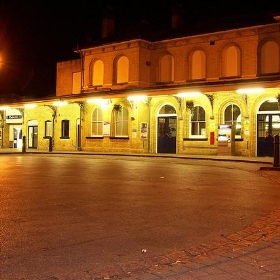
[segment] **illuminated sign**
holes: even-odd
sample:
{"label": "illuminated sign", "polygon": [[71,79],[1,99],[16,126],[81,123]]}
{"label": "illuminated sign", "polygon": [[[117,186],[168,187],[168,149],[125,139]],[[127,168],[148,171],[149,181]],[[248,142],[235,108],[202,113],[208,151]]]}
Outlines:
{"label": "illuminated sign", "polygon": [[8,119],[22,119],[22,115],[9,115],[5,118]]}

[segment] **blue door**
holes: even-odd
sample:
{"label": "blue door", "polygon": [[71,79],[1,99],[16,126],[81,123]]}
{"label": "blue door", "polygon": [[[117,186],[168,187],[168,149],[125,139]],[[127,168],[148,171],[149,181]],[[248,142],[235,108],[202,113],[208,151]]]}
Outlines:
{"label": "blue door", "polygon": [[176,116],[171,116],[173,117],[158,117],[158,131],[157,152],[159,153],[176,153],[176,134],[177,120]]}

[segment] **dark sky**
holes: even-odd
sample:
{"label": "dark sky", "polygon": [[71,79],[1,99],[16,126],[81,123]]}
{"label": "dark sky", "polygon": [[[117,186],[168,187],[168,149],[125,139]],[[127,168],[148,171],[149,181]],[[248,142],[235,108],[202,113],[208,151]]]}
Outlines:
{"label": "dark sky", "polygon": [[[78,45],[90,38],[94,40],[101,37],[101,24],[102,12],[107,4],[114,7],[116,18],[116,23],[124,26],[145,19],[154,24],[161,22],[170,25],[171,0],[152,0],[132,1],[102,0],[87,0],[71,1],[59,0],[55,1],[31,0],[0,0],[0,55],[3,61],[0,71],[0,101],[2,95],[8,95],[14,98],[18,95],[23,96],[36,96],[40,97],[53,95],[55,91],[56,62],[76,57],[73,50]],[[280,12],[280,0],[254,0],[244,1],[232,0],[223,1],[217,0],[197,1],[186,1],[181,1],[188,20],[192,21],[238,15],[239,14],[256,13],[265,11],[270,12]]]}

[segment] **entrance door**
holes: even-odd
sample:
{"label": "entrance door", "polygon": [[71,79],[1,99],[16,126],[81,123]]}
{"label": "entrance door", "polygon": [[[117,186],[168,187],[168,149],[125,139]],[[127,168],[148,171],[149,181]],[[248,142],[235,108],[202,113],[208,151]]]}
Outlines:
{"label": "entrance door", "polygon": [[28,126],[28,148],[37,148],[38,144],[38,126]]}
{"label": "entrance door", "polygon": [[273,136],[280,133],[280,114],[262,114],[257,116],[257,156],[263,157],[264,156],[274,157],[274,140],[272,136]]}
{"label": "entrance door", "polygon": [[160,153],[176,153],[176,136],[177,128],[176,130],[177,122],[177,117],[175,116],[170,117],[166,116],[167,117],[158,117],[158,131],[157,152]]}

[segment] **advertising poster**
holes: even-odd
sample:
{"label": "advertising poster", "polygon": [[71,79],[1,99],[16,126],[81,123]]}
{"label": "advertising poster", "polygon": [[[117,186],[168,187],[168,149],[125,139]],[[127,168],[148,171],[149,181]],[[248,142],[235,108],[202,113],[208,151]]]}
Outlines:
{"label": "advertising poster", "polygon": [[141,138],[143,140],[147,140],[148,136],[148,124],[144,122],[141,122],[140,126]]}

